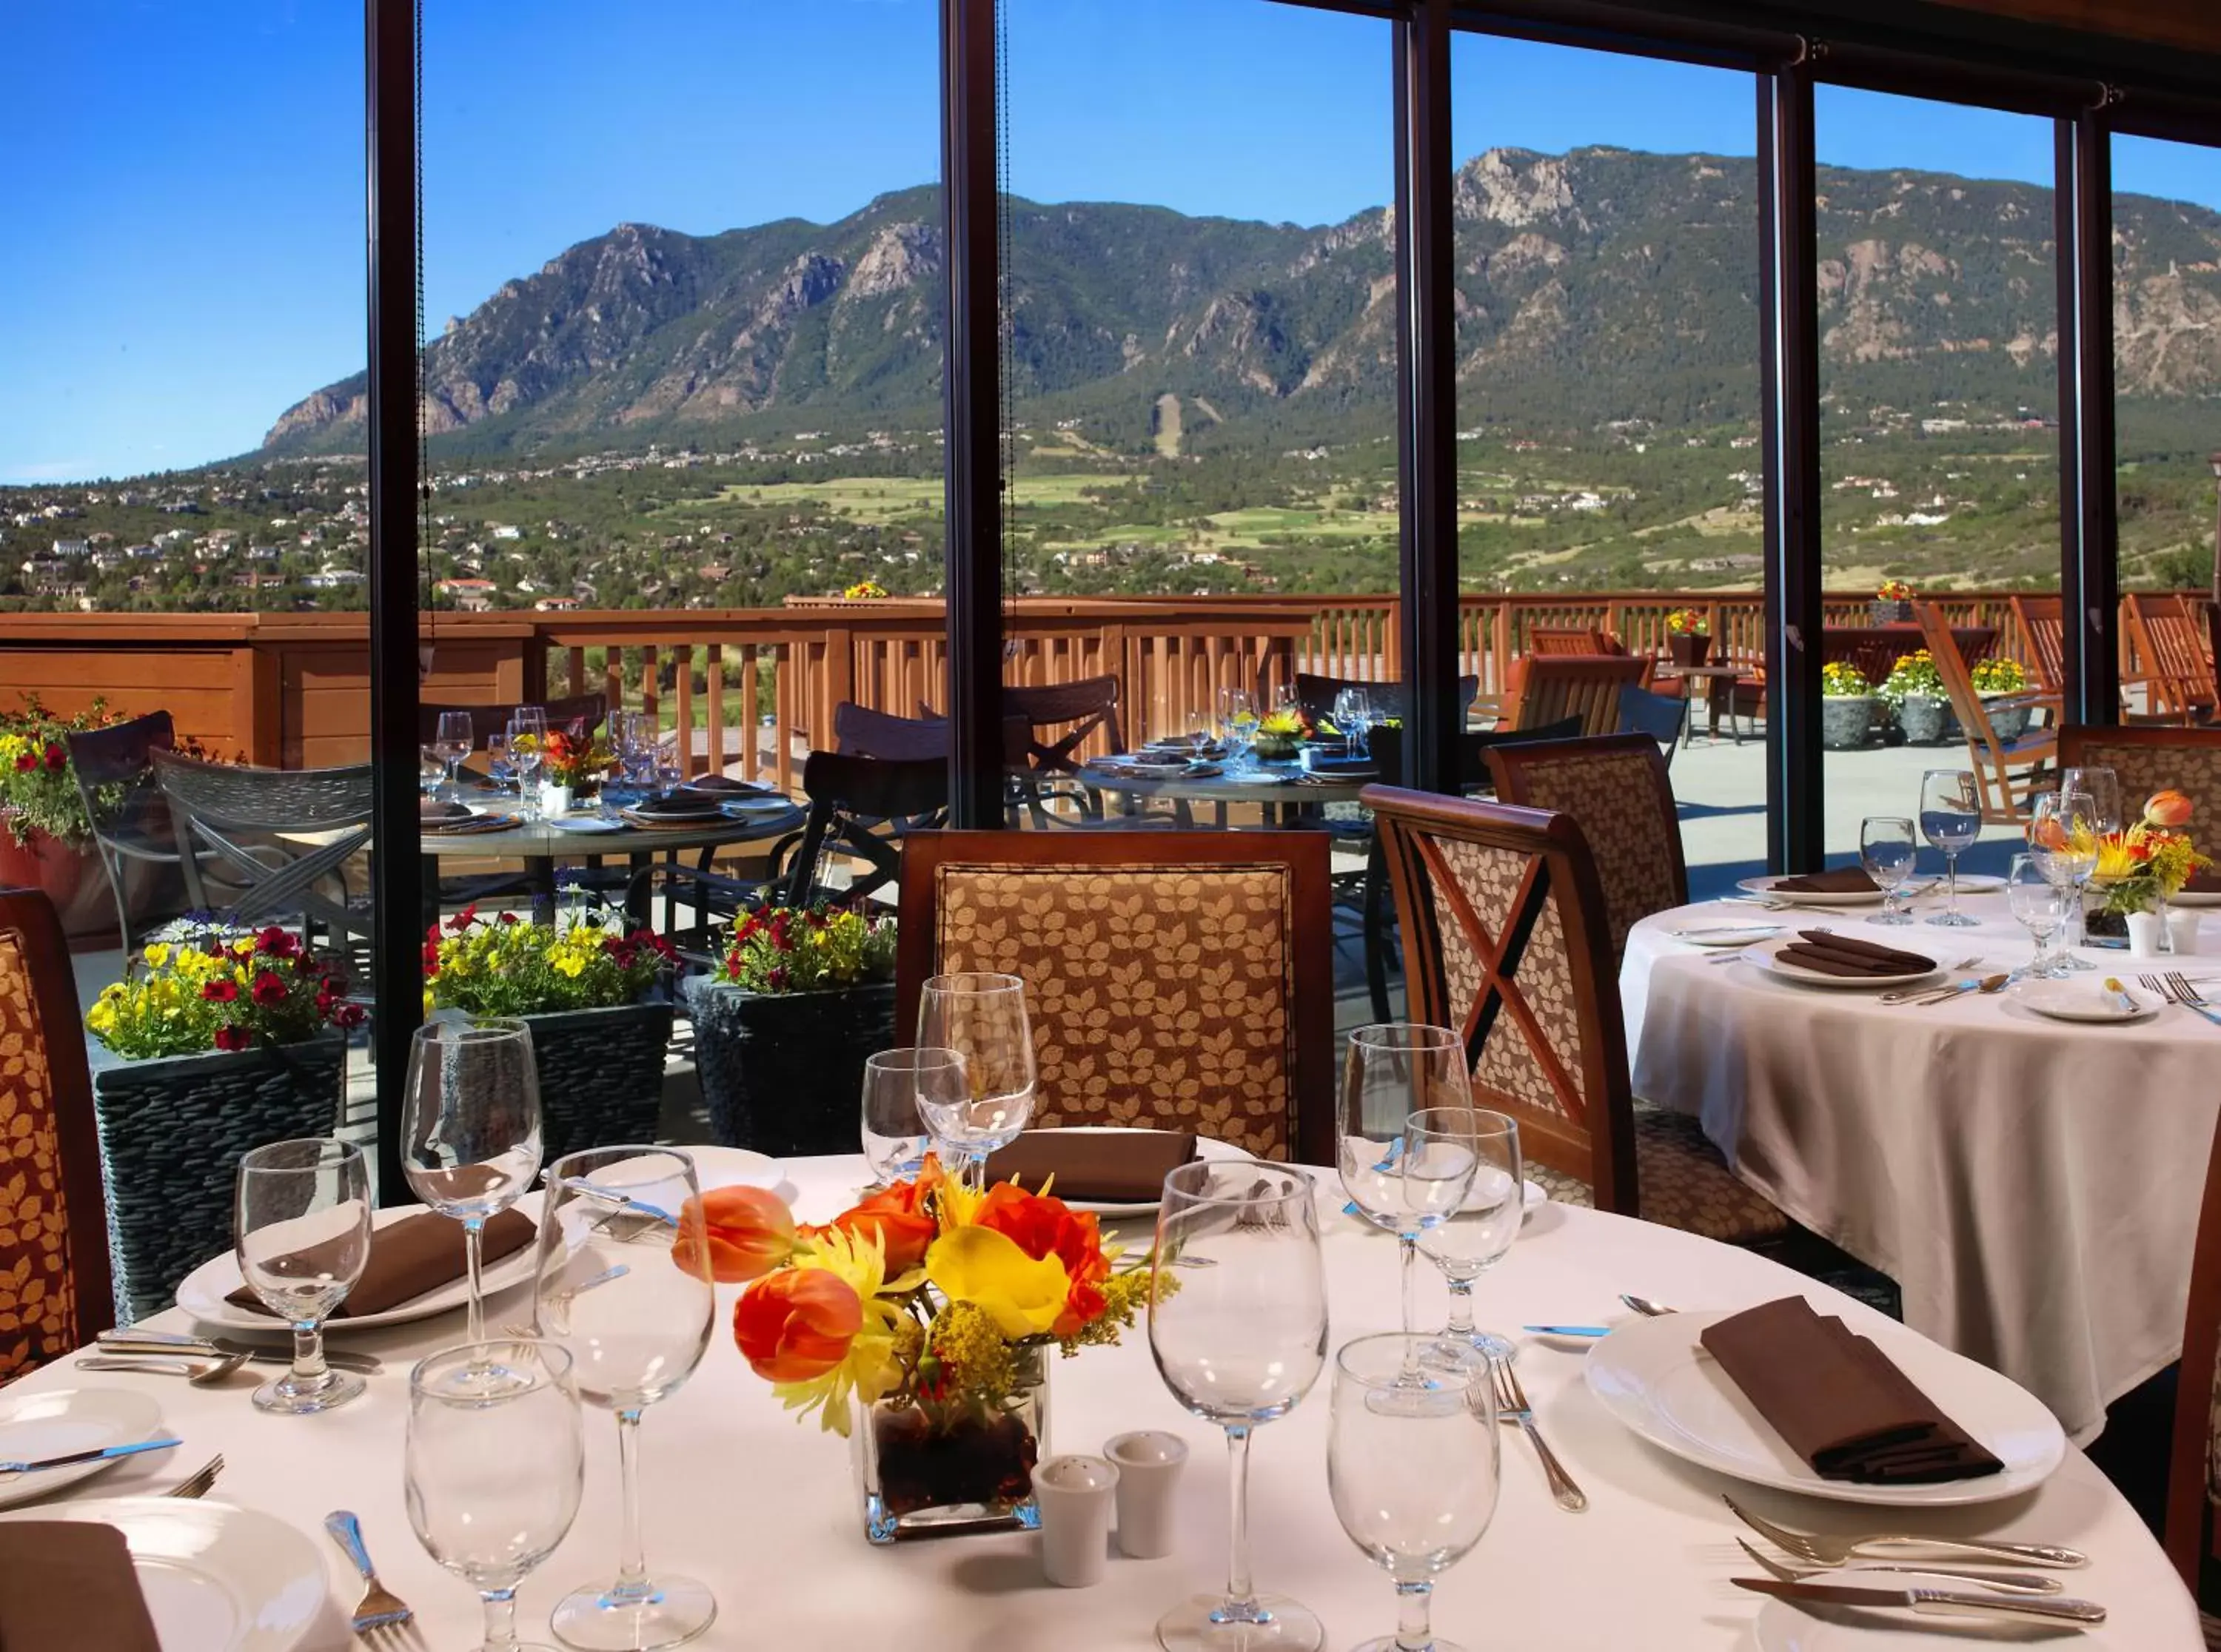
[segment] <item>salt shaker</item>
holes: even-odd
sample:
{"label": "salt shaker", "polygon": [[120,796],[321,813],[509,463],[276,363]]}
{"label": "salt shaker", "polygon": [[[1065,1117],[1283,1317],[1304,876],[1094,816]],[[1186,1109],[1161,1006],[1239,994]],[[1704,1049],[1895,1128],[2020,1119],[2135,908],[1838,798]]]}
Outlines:
{"label": "salt shaker", "polygon": [[1141,1431],[1116,1436],[1104,1448],[1105,1457],[1119,1469],[1117,1485],[1117,1542],[1123,1553],[1136,1558],[1156,1558],[1170,1554],[1174,1547],[1173,1495],[1179,1473],[1188,1455],[1186,1443],[1177,1436],[1161,1431]]}
{"label": "salt shaker", "polygon": [[1119,1468],[1104,1458],[1068,1454],[1037,1464],[1031,1475],[1040,1515],[1042,1565],[1048,1581],[1061,1587],[1085,1587],[1101,1581],[1105,1570],[1114,1492],[1122,1479]]}

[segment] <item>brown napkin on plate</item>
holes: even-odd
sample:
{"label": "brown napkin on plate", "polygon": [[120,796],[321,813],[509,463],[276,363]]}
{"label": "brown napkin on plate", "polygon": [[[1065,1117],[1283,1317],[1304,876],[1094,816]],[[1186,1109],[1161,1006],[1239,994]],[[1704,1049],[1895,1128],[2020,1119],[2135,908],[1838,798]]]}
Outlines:
{"label": "brown napkin on plate", "polygon": [[[463,1276],[466,1265],[463,1228],[460,1221],[428,1211],[412,1215],[374,1232],[369,1258],[360,1280],[332,1317],[336,1319],[380,1312],[413,1300]],[[532,1219],[511,1208],[487,1219],[481,1236],[482,1262],[487,1266],[531,1243],[537,1231]],[[267,1312],[249,1287],[230,1292],[226,1300],[257,1312]]]}
{"label": "brown napkin on plate", "polygon": [[1821,931],[1799,932],[1798,940],[1780,949],[1776,956],[1795,965],[1820,973],[1845,977],[1891,977],[1926,973],[1936,968],[1933,958]]}
{"label": "brown napkin on plate", "polygon": [[1096,1130],[1076,1128],[1028,1131],[1010,1145],[989,1156],[986,1169],[988,1185],[1017,1177],[1027,1188],[1038,1191],[1043,1180],[1054,1175],[1053,1195],[1069,1200],[1117,1203],[1141,1203],[1159,1198],[1166,1175],[1194,1157],[1197,1138],[1193,1133],[1140,1129]]}
{"label": "brown napkin on plate", "polygon": [[420,801],[420,824],[430,825],[472,819],[472,812],[467,806],[457,801],[436,801],[427,798]]}
{"label": "brown napkin on plate", "polygon": [[0,1652],[56,1652],[59,1648],[84,1649],[86,1652],[162,1652],[142,1596],[124,1535],[114,1526],[92,1522],[28,1521],[9,1524],[5,1543],[0,1543]]}
{"label": "brown napkin on plate", "polygon": [[1868,894],[1876,892],[1879,887],[1862,868],[1849,867],[1813,874],[1780,878],[1769,886],[1772,892],[1786,894]]}
{"label": "brown napkin on plate", "polygon": [[1927,1483],[1979,1477],[2001,1471],[2002,1463],[1936,1406],[1873,1342],[1847,1329],[1839,1318],[1818,1315],[1803,1297],[1787,1297],[1720,1320],[1699,1332],[1699,1341],[1776,1434],[1824,1478],[1866,1484]]}
{"label": "brown napkin on plate", "polygon": [[2221,894],[2221,867],[2195,871],[2187,879],[2183,887],[2184,892],[2201,894]]}

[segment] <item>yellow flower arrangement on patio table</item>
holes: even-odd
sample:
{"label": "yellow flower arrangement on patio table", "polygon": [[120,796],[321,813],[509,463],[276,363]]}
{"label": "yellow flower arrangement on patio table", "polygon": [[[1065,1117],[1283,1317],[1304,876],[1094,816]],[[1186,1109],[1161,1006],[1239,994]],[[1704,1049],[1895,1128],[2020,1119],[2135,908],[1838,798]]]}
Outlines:
{"label": "yellow flower arrangement on patio table", "polygon": [[1704,611],[1692,608],[1683,608],[1668,612],[1664,622],[1669,633],[1678,635],[1705,634],[1708,633],[1708,621]]}
{"label": "yellow flower arrangement on patio table", "polygon": [[[1146,1266],[1116,1270],[1119,1250],[1104,1245],[1094,1214],[1076,1213],[1044,1188],[1029,1194],[1013,1181],[976,1193],[945,1174],[930,1155],[917,1175],[878,1191],[822,1226],[798,1225],[785,1202],[764,1189],[741,1187],[711,1189],[687,1205],[680,1219],[679,1265],[704,1248],[714,1280],[749,1285],[734,1307],[733,1332],[739,1350],[789,1410],[817,1413],[825,1431],[848,1435],[852,1403],[916,1405],[935,1431],[997,1415],[1014,1404],[1029,1350],[1056,1344],[1069,1357],[1085,1346],[1114,1343],[1149,1299],[1151,1275]],[[693,1229],[706,1229],[706,1248],[686,1242]]]}

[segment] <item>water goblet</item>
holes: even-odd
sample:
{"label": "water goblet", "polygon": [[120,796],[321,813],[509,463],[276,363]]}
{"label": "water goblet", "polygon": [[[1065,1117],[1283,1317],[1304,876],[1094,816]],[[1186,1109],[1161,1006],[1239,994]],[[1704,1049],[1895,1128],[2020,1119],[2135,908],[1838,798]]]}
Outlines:
{"label": "water goblet", "polygon": [[427,798],[436,798],[444,780],[446,770],[445,761],[434,745],[420,745],[420,789]]}
{"label": "water goblet", "polygon": [[1946,860],[1947,910],[1926,920],[1934,926],[1974,927],[1979,921],[1959,912],[1955,867],[1958,855],[1975,842],[1980,832],[1981,816],[1976,776],[1971,770],[1931,770],[1923,776],[1919,807],[1920,829],[1929,844],[1944,855]]}
{"label": "water goblet", "polygon": [[[2122,789],[2116,770],[2102,766],[2080,766],[2061,770],[2059,790],[2086,792],[2092,801],[2096,832],[2102,837],[2121,831],[2130,823],[2125,812]],[[2068,929],[2059,949],[2063,968],[2072,971],[2092,971],[2100,967],[2075,955],[2071,949],[2086,940],[2083,903],[2078,899],[2073,903],[2068,915]],[[2088,875],[2081,881],[2086,888]]]}
{"label": "water goblet", "polygon": [[2009,902],[2014,918],[2028,929],[2036,944],[2035,955],[2027,972],[2032,977],[2048,978],[2066,973],[2050,955],[2051,941],[2063,928],[2067,902],[2067,891],[2052,881],[2034,854],[2015,855],[2005,882]]}
{"label": "water goblet", "polygon": [[505,728],[501,731],[490,732],[486,743],[489,776],[497,788],[505,789],[515,780],[515,770],[510,756],[508,734]]}
{"label": "water goblet", "polygon": [[2099,807],[2092,792],[2064,788],[2060,791],[2039,795],[2035,798],[2028,833],[2030,858],[2045,876],[2061,889],[2065,907],[2062,932],[2054,963],[2055,974],[2092,970],[2099,967],[2076,956],[2072,949],[2080,938],[2084,891],[2097,867],[2102,826]]}
{"label": "water goblet", "polygon": [[1411,1114],[1405,1131],[1407,1179],[1411,1165],[1449,1148],[1472,1156],[1473,1169],[1466,1198],[1442,1220],[1421,1231],[1417,1248],[1444,1276],[1450,1292],[1450,1319],[1439,1339],[1495,1359],[1513,1359],[1517,1350],[1505,1337],[1474,1326],[1472,1301],[1473,1283],[1504,1257],[1518,1235],[1524,1215],[1523,1162],[1517,1122],[1502,1113],[1466,1107],[1422,1109]]}
{"label": "water goblet", "polygon": [[441,712],[438,720],[435,749],[443,763],[442,794],[451,799],[458,795],[458,773],[460,764],[470,757],[476,747],[472,720],[467,711]]}
{"label": "water goblet", "polygon": [[1882,910],[1867,921],[1884,925],[1910,925],[1915,920],[1898,907],[1917,861],[1917,845],[1913,820],[1904,817],[1868,817],[1861,821],[1860,841],[1861,864],[1868,874],[1886,892]]}
{"label": "water goblet", "polygon": [[322,1325],[359,1281],[368,1261],[372,1223],[366,1162],[358,1146],[332,1138],[296,1138],[251,1149],[239,1162],[235,1184],[235,1250],[242,1278],[266,1309],[289,1324],[294,1333],[294,1362],[286,1374],[256,1390],[252,1400],[258,1409],[286,1414],[310,1414],[343,1405],[366,1391],[362,1376],[328,1368],[322,1357]]}
{"label": "water goblet", "polygon": [[1157,1624],[1157,1639],[1166,1652],[1310,1652],[1323,1642],[1317,1616],[1292,1599],[1257,1593],[1251,1582],[1247,1528],[1247,1463],[1250,1438],[1256,1427],[1286,1415],[1313,1387],[1326,1362],[1328,1314],[1315,1186],[1305,1175],[1267,1164],[1198,1160],[1175,1169],[1166,1180],[1157,1221],[1148,1325],[1151,1353],[1165,1386],[1190,1412],[1223,1426],[1229,1449],[1229,1576],[1225,1594],[1193,1597],[1170,1610]]}
{"label": "water goblet", "polygon": [[1229,688],[1221,692],[1221,722],[1230,760],[1238,765],[1245,761],[1260,720],[1254,696],[1244,688]]}
{"label": "water goblet", "polygon": [[1339,690],[1335,700],[1334,718],[1336,727],[1345,735],[1349,756],[1361,757],[1369,755],[1369,732],[1373,719],[1373,711],[1368,690],[1353,687]]}
{"label": "water goblet", "polygon": [[1433,1636],[1430,1621],[1434,1580],[1472,1551],[1491,1524],[1499,1494],[1500,1448],[1489,1365],[1483,1356],[1426,1338],[1389,1333],[1354,1339],[1337,1353],[1331,1397],[1328,1468],[1331,1501],[1345,1533],[1396,1585],[1399,1622],[1395,1634],[1366,1641],[1354,1652],[1461,1652],[1455,1644]]}
{"label": "water goblet", "polygon": [[414,1030],[404,1084],[401,1145],[402,1166],[411,1189],[428,1207],[464,1224],[468,1291],[467,1342],[483,1343],[482,1230],[486,1220],[512,1205],[538,1175],[542,1158],[541,1119],[535,1057],[529,1028],[523,1020],[445,1013]]}
{"label": "water goblet", "polygon": [[963,1057],[954,1050],[905,1047],[874,1053],[867,1059],[863,1082],[860,1135],[863,1150],[875,1185],[881,1187],[917,1175],[932,1139],[923,1125],[922,1098],[943,1113],[960,1107],[970,1096]]}
{"label": "water goblet", "polygon": [[615,1412],[618,1426],[623,1531],[618,1575],[612,1583],[575,1589],[557,1604],[550,1624],[558,1640],[582,1652],[644,1652],[679,1644],[704,1632],[716,1616],[716,1602],[707,1586],[691,1578],[648,1571],[641,1530],[637,1434],[644,1410],[679,1390],[696,1369],[709,1343],[716,1306],[693,1160],[682,1152],[644,1144],[585,1150],[559,1159],[548,1173],[536,1256],[535,1301],[538,1331],[570,1352],[577,1391],[584,1402]]}
{"label": "water goblet", "polygon": [[[1463,1041],[1449,1029],[1405,1023],[1388,1023],[1357,1028],[1349,1037],[1345,1055],[1336,1133],[1340,1180],[1348,1199],[1361,1218],[1398,1236],[1401,1248],[1403,1315],[1405,1331],[1416,1331],[1416,1266],[1419,1233],[1448,1213],[1443,1210],[1415,1208],[1411,1200],[1419,1192],[1405,1173],[1405,1134],[1413,1114],[1430,1108],[1470,1105]],[[1448,1203],[1452,1211],[1464,1196]]]}
{"label": "water goblet", "polygon": [[521,718],[513,719],[508,726],[508,745],[518,786],[521,810],[527,821],[535,821],[541,817],[541,779],[545,760],[545,734],[544,718],[537,726]]}
{"label": "water goblet", "polygon": [[991,1153],[1017,1139],[1031,1117],[1037,1080],[1035,1054],[1023,980],[1015,976],[963,970],[929,977],[921,989],[916,1047],[954,1051],[961,1060],[967,1090],[952,1101],[939,1092],[918,1091],[917,1111],[928,1131],[960,1165],[967,1186],[984,1188],[985,1163]]}
{"label": "water goblet", "polygon": [[[404,1494],[409,1520],[421,1544],[439,1564],[468,1581],[481,1595],[485,1622],[483,1652],[547,1652],[516,1639],[515,1595],[518,1586],[566,1537],[580,1504],[584,1471],[581,1418],[568,1351],[547,1342],[520,1338],[452,1348],[429,1355],[411,1369],[404,1460]],[[492,1368],[511,1374],[503,1390],[490,1394],[474,1386],[473,1375]]]}

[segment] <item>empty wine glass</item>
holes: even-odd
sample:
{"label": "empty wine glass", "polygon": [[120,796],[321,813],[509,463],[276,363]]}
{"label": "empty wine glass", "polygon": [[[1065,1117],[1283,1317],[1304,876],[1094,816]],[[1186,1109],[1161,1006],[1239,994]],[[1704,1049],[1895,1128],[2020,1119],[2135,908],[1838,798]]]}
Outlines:
{"label": "empty wine glass", "polygon": [[2077,791],[2090,795],[2097,831],[2102,834],[2121,830],[2124,825],[2122,791],[2117,772],[2110,767],[2069,767],[2061,770],[2059,790]]}
{"label": "empty wine glass", "polygon": [[446,767],[444,760],[434,745],[420,745],[420,789],[429,799],[437,797],[444,780]]}
{"label": "empty wine glass", "polygon": [[2093,970],[2097,966],[2076,956],[2072,949],[2080,939],[2084,891],[2098,864],[2101,814],[2093,794],[2085,790],[2064,789],[2035,797],[2029,830],[2030,855],[2036,866],[2061,892],[2064,903],[2062,933],[2053,963],[2055,974]]}
{"label": "empty wine glass", "polygon": [[251,1149],[239,1162],[235,1184],[235,1250],[242,1278],[266,1309],[289,1323],[294,1333],[294,1362],[285,1375],[257,1389],[252,1399],[258,1409],[288,1414],[314,1413],[341,1406],[366,1391],[362,1376],[331,1370],[322,1359],[322,1325],[359,1281],[368,1261],[372,1224],[367,1167],[360,1148],[332,1138],[296,1138]]}
{"label": "empty wine glass", "polygon": [[1338,1350],[1331,1398],[1328,1469],[1331,1500],[1344,1532],[1395,1581],[1399,1620],[1395,1634],[1367,1641],[1354,1652],[1461,1652],[1456,1644],[1434,1637],[1430,1624],[1433,1580],[1473,1549],[1491,1523],[1499,1494],[1500,1448],[1488,1361],[1478,1354],[1426,1338],[1389,1333],[1358,1338]]}
{"label": "empty wine glass", "polygon": [[1250,1579],[1247,1524],[1247,1461],[1254,1429],[1287,1414],[1313,1387],[1326,1362],[1328,1315],[1315,1187],[1305,1175],[1260,1163],[1197,1160],[1175,1169],[1166,1180],[1156,1225],[1148,1323],[1151,1352],[1165,1386],[1191,1412],[1223,1426],[1229,1448],[1229,1560],[1226,1593],[1191,1598],[1166,1614],[1157,1624],[1158,1641],[1167,1652],[1308,1650],[1320,1646],[1323,1633],[1316,1615],[1291,1599],[1256,1593]]}
{"label": "empty wine glass", "polygon": [[1881,912],[1868,918],[1869,922],[1886,925],[1908,925],[1915,921],[1897,906],[1917,862],[1917,843],[1913,821],[1905,817],[1869,817],[1861,821],[1860,860],[1866,873],[1886,892]]}
{"label": "empty wine glass", "polygon": [[2028,929],[2036,944],[2036,954],[2026,973],[2034,977],[2047,978],[2065,973],[2050,955],[2050,943],[2063,927],[2067,902],[2067,891],[2051,880],[2034,853],[2015,855],[2005,882],[2009,902],[2014,918]]}
{"label": "empty wine glass", "polygon": [[985,1163],[991,1153],[1017,1138],[1032,1115],[1036,1083],[1035,1054],[1023,980],[1017,976],[974,970],[933,976],[922,987],[916,1047],[955,1051],[961,1059],[968,1092],[952,1103],[940,1093],[918,1093],[918,1113],[929,1132],[962,1167],[965,1181],[976,1189],[984,1186]]}
{"label": "empty wine glass", "polygon": [[489,776],[497,788],[506,789],[515,779],[515,770],[510,757],[508,734],[505,729],[489,733],[486,743]]}
{"label": "empty wine glass", "polygon": [[960,1107],[969,1097],[968,1080],[962,1057],[954,1050],[905,1047],[873,1053],[866,1061],[862,1089],[861,1144],[875,1183],[881,1188],[917,1174],[931,1143],[923,1124],[923,1102],[943,1113]]}
{"label": "empty wine glass", "polygon": [[[485,1618],[483,1652],[547,1652],[516,1639],[515,1593],[521,1582],[565,1539],[580,1505],[584,1472],[581,1415],[572,1379],[573,1362],[566,1349],[542,1341],[518,1338],[448,1349],[429,1355],[411,1369],[404,1461],[404,1493],[408,1518],[421,1544],[438,1564],[467,1580],[481,1595]],[[510,1372],[514,1380],[497,1393],[474,1389],[472,1374],[491,1368]]]}
{"label": "empty wine glass", "polygon": [[1947,910],[1926,920],[1934,926],[1974,927],[1979,921],[1959,912],[1955,867],[1958,854],[1975,842],[1982,823],[1976,776],[1971,770],[1931,770],[1924,773],[1918,811],[1922,832],[1930,845],[1943,853],[1946,858]]}
{"label": "empty wine glass", "polygon": [[1361,757],[1369,755],[1369,732],[1374,717],[1368,690],[1353,687],[1338,690],[1334,704],[1333,715],[1336,728],[1344,734],[1349,756]]}
{"label": "empty wine glass", "polygon": [[1220,700],[1221,722],[1223,738],[1229,748],[1229,757],[1237,763],[1247,756],[1260,720],[1254,696],[1247,689],[1230,688],[1222,690]]}
{"label": "empty wine glass", "polygon": [[703,1632],[716,1618],[716,1599],[708,1587],[690,1578],[648,1573],[641,1531],[637,1433],[644,1409],[677,1391],[693,1373],[707,1348],[716,1308],[704,1225],[679,1219],[701,1197],[693,1161],[683,1152],[650,1146],[621,1145],[571,1153],[551,1168],[539,1231],[535,1278],[537,1330],[570,1352],[580,1400],[615,1413],[618,1425],[623,1530],[619,1574],[612,1583],[575,1589],[556,1605],[551,1625],[560,1642],[585,1652],[641,1652],[679,1644]]}
{"label": "empty wine glass", "polygon": [[468,711],[441,712],[438,720],[435,748],[444,765],[443,793],[450,798],[458,793],[458,771],[460,764],[470,757],[476,747],[472,720]]}
{"label": "empty wine glass", "polygon": [[1417,1189],[1407,1181],[1403,1163],[1411,1115],[1429,1108],[1471,1105],[1462,1039],[1449,1029],[1405,1023],[1387,1023],[1358,1028],[1350,1035],[1346,1050],[1337,1131],[1338,1163],[1342,1187],[1355,1209],[1366,1220],[1398,1235],[1401,1245],[1404,1329],[1416,1331],[1416,1264],[1419,1233],[1447,1215],[1445,1210],[1414,1208],[1411,1200]]}
{"label": "empty wine glass", "polygon": [[1473,1166],[1466,1197],[1443,1220],[1422,1231],[1417,1247],[1444,1276],[1450,1292],[1450,1318],[1442,1339],[1492,1358],[1514,1358],[1513,1345],[1498,1334],[1475,1328],[1472,1302],[1473,1282],[1503,1258],[1518,1235],[1524,1213],[1523,1163],[1517,1121],[1501,1113],[1467,1107],[1423,1109],[1411,1114],[1405,1131],[1407,1180],[1412,1166],[1450,1148],[1469,1156]]}
{"label": "empty wine glass", "polygon": [[1187,725],[1190,745],[1199,753],[1212,744],[1217,736],[1217,724],[1211,709],[1207,707],[1196,708],[1190,714]]}
{"label": "empty wine glass", "polygon": [[535,1057],[529,1028],[522,1020],[442,1014],[414,1030],[404,1086],[401,1147],[403,1171],[422,1203],[464,1224],[468,1288],[467,1342],[484,1342],[481,1248],[484,1223],[514,1203],[538,1175],[542,1158],[541,1119]]}
{"label": "empty wine glass", "polygon": [[545,764],[545,732],[544,716],[535,724],[520,715],[510,721],[508,729],[508,746],[517,782],[522,812],[528,821],[539,820],[541,811],[540,778]]}

